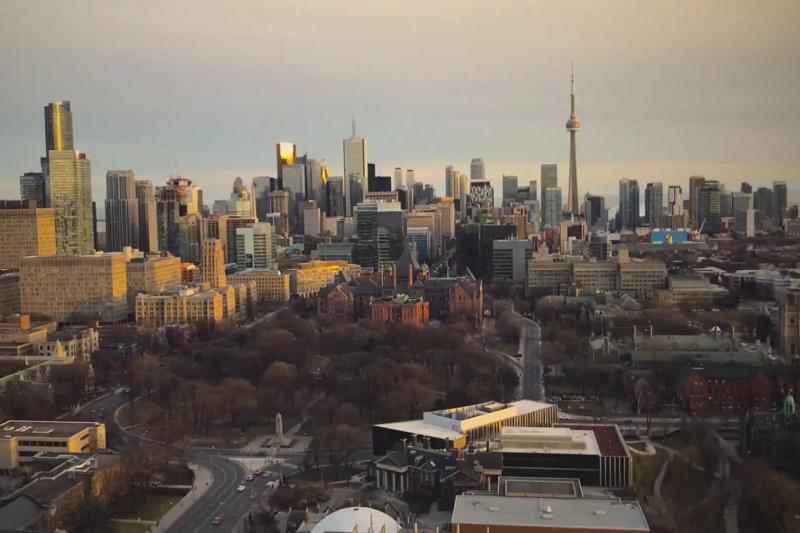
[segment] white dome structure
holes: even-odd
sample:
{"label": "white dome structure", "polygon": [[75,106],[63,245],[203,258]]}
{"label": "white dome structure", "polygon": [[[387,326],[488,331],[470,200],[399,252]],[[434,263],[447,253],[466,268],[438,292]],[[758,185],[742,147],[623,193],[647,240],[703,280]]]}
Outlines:
{"label": "white dome structure", "polygon": [[312,528],[311,533],[351,533],[355,531],[359,533],[399,533],[399,525],[392,517],[380,511],[367,507],[351,507],[338,510],[326,516]]}

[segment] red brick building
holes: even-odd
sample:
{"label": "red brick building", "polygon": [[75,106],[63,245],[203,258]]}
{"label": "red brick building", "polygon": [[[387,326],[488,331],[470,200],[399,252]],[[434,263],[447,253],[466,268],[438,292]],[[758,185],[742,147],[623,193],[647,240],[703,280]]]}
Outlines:
{"label": "red brick building", "polygon": [[382,323],[398,323],[414,325],[423,325],[428,323],[429,319],[429,303],[420,298],[411,298],[403,293],[396,296],[390,297],[385,297],[373,300],[371,306],[371,317],[372,321]]}
{"label": "red brick building", "polygon": [[741,414],[755,410],[771,410],[779,407],[786,392],[791,392],[796,400],[800,400],[800,368],[793,366],[775,365],[756,367],[745,365],[730,364],[699,367],[685,367],[679,385],[678,396],[685,410],[691,415],[720,413]]}

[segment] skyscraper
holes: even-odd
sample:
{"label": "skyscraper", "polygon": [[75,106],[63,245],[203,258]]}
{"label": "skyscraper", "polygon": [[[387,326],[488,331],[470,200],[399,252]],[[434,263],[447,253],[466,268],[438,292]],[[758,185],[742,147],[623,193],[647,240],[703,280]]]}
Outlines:
{"label": "skyscraper", "polygon": [[542,210],[547,214],[543,219],[543,226],[547,228],[556,228],[559,226],[561,219],[561,208],[562,196],[561,189],[557,187],[548,187],[544,192]]}
{"label": "skyscraper", "polygon": [[84,153],[74,150],[73,143],[72,116],[69,101],[57,101],[44,106],[46,146],[47,151],[41,162],[45,181],[46,199],[47,206],[54,208],[56,217],[56,235],[57,253],[61,255],[76,255],[92,253],[94,246],[94,220],[92,207],[90,162]]}
{"label": "skyscraper", "polygon": [[750,183],[746,182],[742,182],[740,188],[740,192],[743,193],[752,193],[753,191],[752,186]]}
{"label": "skyscraper", "polygon": [[470,180],[485,180],[485,164],[483,158],[474,158],[471,160],[470,171]]}
{"label": "skyscraper", "polygon": [[44,106],[45,124],[46,148],[45,154],[52,150],[63,151],[69,151],[74,150],[73,139],[73,132],[71,106],[69,101],[57,101]]}
{"label": "skyscraper", "polygon": [[663,204],[663,184],[659,182],[651,182],[646,185],[645,196],[645,220],[649,223],[651,228],[662,228]]}
{"label": "skyscraper", "polygon": [[291,165],[295,164],[297,148],[295,144],[290,142],[280,142],[276,144],[276,159],[278,183],[278,188],[283,188],[283,165]]}
{"label": "skyscraper", "polygon": [[467,210],[467,206],[469,190],[469,183],[468,176],[462,173],[458,175],[459,191],[459,215],[462,219],[466,216]]}
{"label": "skyscraper", "polygon": [[256,217],[261,221],[265,220],[267,213],[269,212],[268,207],[269,202],[268,195],[270,191],[275,189],[276,185],[276,179],[268,176],[252,177],[252,196],[255,203]]}
{"label": "skyscraper", "polygon": [[261,222],[245,227],[240,227],[236,229],[236,262],[239,269],[257,268],[258,269],[271,269],[275,267],[275,252],[273,244],[274,229],[270,223]]}
{"label": "skyscraper", "polygon": [[105,203],[106,231],[106,251],[120,251],[127,246],[137,248],[140,244],[140,232],[139,207],[136,194],[136,184],[133,170],[109,170],[106,175],[107,193]]}
{"label": "skyscraper", "polygon": [[698,229],[702,229],[702,233],[716,233],[720,231],[721,219],[721,205],[720,186],[719,182],[712,180],[705,181],[699,186],[698,193]]}
{"label": "skyscraper", "polygon": [[575,114],[575,90],[574,71],[571,77],[571,86],[570,101],[571,111],[569,120],[566,123],[566,128],[570,136],[570,156],[569,179],[566,212],[573,214],[578,214],[579,210],[578,199],[577,171],[576,140],[576,133],[581,129],[581,123]]}
{"label": "skyscraper", "polygon": [[19,178],[20,188],[20,196],[23,201],[28,201],[32,200],[36,201],[37,207],[47,207],[47,200],[45,176],[43,172],[26,172]]}
{"label": "skyscraper", "polygon": [[212,288],[226,287],[225,260],[225,252],[223,244],[219,239],[209,239],[202,242],[202,264],[201,272],[203,281],[209,283]]}
{"label": "skyscraper", "polygon": [[773,202],[773,206],[772,210],[774,219],[782,224],[783,217],[783,213],[787,206],[787,186],[785,181],[774,181],[772,190],[773,190],[772,198]]}
{"label": "skyscraper", "polygon": [[586,223],[589,229],[596,228],[601,229],[605,229],[607,217],[605,207],[605,197],[587,194],[585,198],[585,211]]}
{"label": "skyscraper", "polygon": [[698,228],[702,222],[699,218],[699,187],[705,182],[705,178],[702,176],[691,176],[689,179],[689,217],[690,223],[694,228]]}
{"label": "skyscraper", "polygon": [[405,185],[407,189],[409,196],[409,210],[412,210],[414,205],[416,205],[418,200],[416,197],[414,186],[415,184],[415,177],[413,169],[407,169],[406,172]]}
{"label": "skyscraper", "polygon": [[511,175],[503,175],[502,180],[502,199],[507,200],[516,201],[518,192],[518,177]]}
{"label": "skyscraper", "polygon": [[453,165],[448,165],[445,170],[445,196],[453,198],[457,197],[456,193],[458,184],[457,183],[457,178],[458,174]]}
{"label": "skyscraper", "polygon": [[145,252],[155,252],[159,251],[158,242],[157,208],[153,185],[150,180],[139,180],[135,182],[139,221],[139,249]]}
{"label": "skyscraper", "polygon": [[624,178],[619,183],[619,229],[635,230],[638,224],[640,211],[639,204],[639,188],[637,180]]}
{"label": "skyscraper", "polygon": [[[548,188],[557,188],[557,164],[542,164],[540,171],[541,193],[542,206],[541,207],[541,214],[543,223],[548,220],[549,215],[547,212],[547,203],[545,200],[545,194]],[[558,213],[559,219],[561,214],[561,206],[558,206]]]}
{"label": "skyscraper", "polygon": [[91,186],[91,173],[90,162],[82,152],[71,150],[50,150],[46,161],[47,175],[48,205],[54,209],[56,214],[56,232],[57,254],[62,255],[82,255],[91,253],[94,248],[94,240]]}
{"label": "skyscraper", "polygon": [[762,213],[766,216],[771,218],[773,215],[774,200],[773,202],[773,192],[770,188],[764,187],[759,187],[754,194],[754,208]]}
{"label": "skyscraper", "polygon": [[672,229],[677,229],[684,228],[686,225],[684,209],[683,205],[682,188],[679,186],[670,186],[668,189],[668,226]]}
{"label": "skyscraper", "polygon": [[343,140],[344,181],[346,217],[352,216],[353,210],[353,206],[362,201],[364,188],[364,183],[367,178],[367,160],[368,156],[366,139],[357,135],[355,122],[353,119],[351,136]]}

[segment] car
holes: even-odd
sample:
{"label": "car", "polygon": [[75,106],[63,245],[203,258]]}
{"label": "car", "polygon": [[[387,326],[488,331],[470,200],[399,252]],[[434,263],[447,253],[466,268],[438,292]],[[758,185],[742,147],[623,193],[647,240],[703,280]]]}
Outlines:
{"label": "car", "polygon": [[236,490],[238,491],[236,492],[242,492],[246,490],[246,486],[242,484],[242,485],[237,486]]}
{"label": "car", "polygon": [[212,518],[211,523],[213,525],[221,525],[223,522],[223,517],[221,516],[216,516]]}
{"label": "car", "polygon": [[254,475],[257,476],[259,476],[263,474],[264,473],[261,469],[257,469],[254,471]]}
{"label": "car", "polygon": [[246,477],[246,481],[253,481],[255,479],[255,475],[253,474],[251,474]]}

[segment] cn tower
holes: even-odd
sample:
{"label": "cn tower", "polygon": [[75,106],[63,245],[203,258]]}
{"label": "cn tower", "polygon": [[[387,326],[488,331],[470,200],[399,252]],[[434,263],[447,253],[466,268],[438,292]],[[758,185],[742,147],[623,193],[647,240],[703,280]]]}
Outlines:
{"label": "cn tower", "polygon": [[571,111],[569,120],[566,123],[566,128],[570,135],[570,156],[569,181],[566,211],[571,214],[577,215],[579,211],[577,180],[576,141],[576,133],[581,129],[581,124],[575,113],[575,91],[574,68],[573,66],[571,77],[571,90],[570,97]]}

